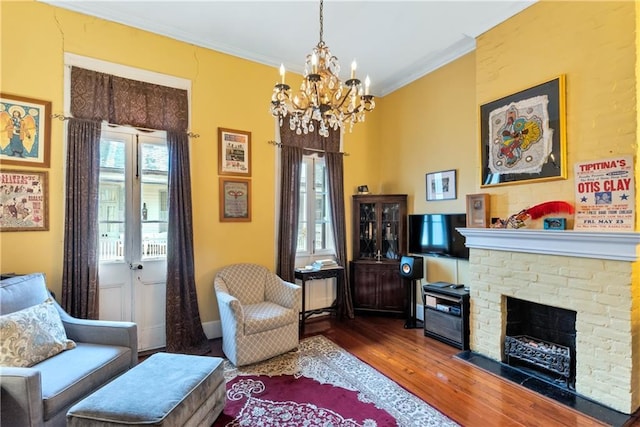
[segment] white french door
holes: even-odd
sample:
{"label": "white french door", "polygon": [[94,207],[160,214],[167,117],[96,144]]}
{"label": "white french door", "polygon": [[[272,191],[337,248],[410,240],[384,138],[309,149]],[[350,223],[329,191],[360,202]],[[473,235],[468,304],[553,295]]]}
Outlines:
{"label": "white french door", "polygon": [[168,216],[168,158],[165,132],[144,132],[124,127],[112,128],[105,124],[102,130],[100,153],[99,244],[100,318],[104,320],[123,320],[136,322],[138,327],[138,350],[146,350],[165,346],[166,257]]}

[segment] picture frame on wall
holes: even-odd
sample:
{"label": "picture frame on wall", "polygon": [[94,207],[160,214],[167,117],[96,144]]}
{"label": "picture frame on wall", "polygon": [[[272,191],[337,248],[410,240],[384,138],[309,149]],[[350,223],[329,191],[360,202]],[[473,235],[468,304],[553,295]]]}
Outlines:
{"label": "picture frame on wall", "polygon": [[15,231],[49,231],[48,198],[48,171],[29,171],[0,169],[0,231],[4,232]]}
{"label": "picture frame on wall", "polygon": [[251,132],[222,128],[218,128],[218,138],[219,142],[218,149],[218,174],[222,175],[251,177]]}
{"label": "picture frame on wall", "polygon": [[480,106],[481,187],[563,179],[567,179],[566,154],[566,118],[565,75],[556,78]]}
{"label": "picture frame on wall", "polygon": [[251,222],[251,181],[247,179],[235,178],[231,178],[219,177],[219,218],[220,222]]}
{"label": "picture frame on wall", "polygon": [[452,200],[457,198],[456,189],[456,170],[448,170],[429,173],[426,174],[426,201]]}
{"label": "picture frame on wall", "polygon": [[466,228],[490,228],[490,195],[486,193],[481,193],[479,194],[470,194],[466,195]]}
{"label": "picture frame on wall", "polygon": [[51,122],[51,102],[37,99],[0,93],[0,165],[10,165],[48,168],[50,164]]}

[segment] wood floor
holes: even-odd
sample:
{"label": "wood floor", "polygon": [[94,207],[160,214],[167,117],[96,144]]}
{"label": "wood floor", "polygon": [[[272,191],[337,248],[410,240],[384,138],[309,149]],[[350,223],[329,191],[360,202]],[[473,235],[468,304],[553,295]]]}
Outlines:
{"label": "wood floor", "polygon": [[[322,334],[448,416],[463,426],[595,426],[606,425],[545,397],[482,370],[454,357],[460,350],[425,336],[422,329],[404,329],[404,320],[366,316],[357,316],[352,320],[339,321],[329,317],[308,322],[305,329],[305,336]],[[634,419],[627,426],[640,427],[640,419],[637,412]]]}
{"label": "wood floor", "polygon": [[[349,352],[373,367],[463,426],[473,427],[510,426],[600,426],[607,425],[547,398],[494,375],[454,357],[460,350],[424,336],[422,329],[404,329],[404,320],[383,317],[359,316],[352,320],[340,321],[327,316],[319,319],[307,320],[304,337],[320,334],[324,335]],[[221,339],[212,340],[212,355],[221,356]],[[636,414],[625,427],[640,427],[640,413]]]}

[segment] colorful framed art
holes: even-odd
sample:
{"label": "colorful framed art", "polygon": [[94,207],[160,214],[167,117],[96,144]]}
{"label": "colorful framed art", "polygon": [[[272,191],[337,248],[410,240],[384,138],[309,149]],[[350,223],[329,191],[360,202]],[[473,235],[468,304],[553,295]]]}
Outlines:
{"label": "colorful framed art", "polygon": [[222,128],[218,128],[218,137],[219,141],[218,152],[218,171],[219,175],[223,175],[251,177],[251,132]]}
{"label": "colorful framed art", "polygon": [[563,179],[567,178],[566,157],[566,135],[565,76],[562,75],[554,79],[480,106],[480,126],[481,178],[481,187],[485,187],[518,183]]}
{"label": "colorful framed art", "polygon": [[1,93],[0,98],[0,164],[48,168],[50,164],[51,124],[51,102]]}
{"label": "colorful framed art", "polygon": [[0,231],[47,231],[49,227],[48,206],[48,172],[41,171],[0,170]]}

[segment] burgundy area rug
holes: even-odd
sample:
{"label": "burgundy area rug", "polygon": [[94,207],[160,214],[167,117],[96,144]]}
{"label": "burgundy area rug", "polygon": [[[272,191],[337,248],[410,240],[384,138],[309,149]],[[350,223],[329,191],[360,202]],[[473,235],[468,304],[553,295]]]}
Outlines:
{"label": "burgundy area rug", "polygon": [[454,422],[368,365],[358,359],[323,336],[315,336],[301,341],[299,349],[261,363],[237,368],[225,360],[225,375],[227,391],[227,402],[224,410],[213,427],[259,426],[263,427],[314,426],[350,427],[431,426],[457,426]]}

